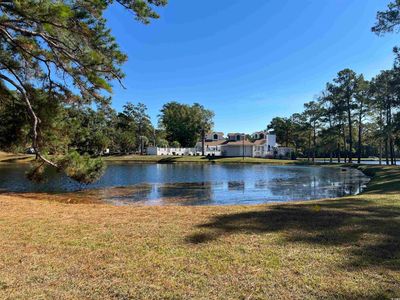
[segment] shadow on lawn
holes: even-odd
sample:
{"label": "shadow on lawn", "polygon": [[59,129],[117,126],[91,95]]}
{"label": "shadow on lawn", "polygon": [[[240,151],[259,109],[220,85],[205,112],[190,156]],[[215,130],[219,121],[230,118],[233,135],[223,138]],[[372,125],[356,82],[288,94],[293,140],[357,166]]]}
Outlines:
{"label": "shadow on lawn", "polygon": [[217,216],[208,223],[198,225],[204,232],[187,236],[187,243],[200,244],[212,241],[224,236],[238,233],[259,234],[274,232],[283,232],[287,243],[305,243],[326,246],[339,246],[348,247],[353,259],[350,266],[357,267],[368,265],[380,265],[393,269],[400,269],[400,206],[392,206],[386,205],[376,206],[370,201],[358,198],[353,200],[351,199],[333,200],[311,204],[279,205],[252,211]]}
{"label": "shadow on lawn", "polygon": [[368,185],[368,188],[363,192],[367,194],[374,193],[372,194],[393,193],[398,193],[400,190],[400,168],[396,166],[378,166],[374,167],[368,166],[361,166],[360,169],[368,176],[372,177],[377,174]]}

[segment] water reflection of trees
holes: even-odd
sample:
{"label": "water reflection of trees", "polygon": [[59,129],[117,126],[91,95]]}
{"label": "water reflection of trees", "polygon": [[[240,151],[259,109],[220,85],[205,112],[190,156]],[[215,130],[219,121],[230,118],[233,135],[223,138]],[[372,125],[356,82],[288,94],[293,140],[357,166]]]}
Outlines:
{"label": "water reflection of trees", "polygon": [[[174,205],[203,205],[212,203],[212,189],[210,183],[172,183],[170,184],[143,184],[124,187],[117,187],[97,190],[99,197],[105,200],[119,204],[125,203],[146,204]],[[85,191],[86,193],[90,193],[90,191]]]}
{"label": "water reflection of trees", "polygon": [[228,190],[231,191],[244,191],[245,189],[245,182],[243,181],[228,181]]}
{"label": "water reflection of trees", "polygon": [[286,200],[315,199],[339,197],[358,193],[363,188],[369,179],[355,174],[347,174],[344,176],[339,175],[327,177],[328,176],[313,176],[310,178],[306,178],[302,179],[297,177],[282,179],[277,178],[267,182],[257,182],[255,186],[259,188],[267,188],[271,193],[272,197],[281,200]]}
{"label": "water reflection of trees", "polygon": [[138,203],[164,205],[202,205],[244,203],[259,203],[269,201],[305,200],[323,198],[329,198],[347,195],[357,193],[366,182],[367,179],[357,174],[337,174],[314,174],[311,176],[307,175],[285,178],[262,179],[246,182],[242,180],[219,182],[195,182],[179,183],[157,184],[144,184],[128,187],[124,187],[108,189],[103,189],[101,193],[102,198],[114,202]]}
{"label": "water reflection of trees", "polygon": [[[152,184],[142,184],[138,185],[129,186],[121,187],[117,187],[101,189],[97,190],[99,197],[105,200],[117,203],[125,203],[123,202],[131,203],[135,203],[145,201],[147,201],[152,192],[153,188]],[[86,191],[87,194],[91,191]]]}
{"label": "water reflection of trees", "polygon": [[164,204],[191,205],[202,205],[213,204],[213,193],[212,189],[215,184],[208,182],[200,182],[198,183],[179,183],[158,185],[156,188],[159,200]]}
{"label": "water reflection of trees", "polygon": [[[247,204],[261,203],[271,201],[303,200],[335,197],[357,193],[369,179],[356,170],[348,170],[343,172],[336,168],[308,168],[304,170],[300,168],[294,168],[284,172],[279,168],[273,168],[262,174],[263,168],[249,168],[249,172],[242,176],[236,176],[235,168],[219,169],[219,175],[210,173],[212,166],[205,168],[194,168],[184,169],[182,165],[178,168],[164,165],[162,169],[152,168],[152,171],[158,173],[152,175],[158,182],[173,181],[169,183],[136,184],[128,186],[84,190],[74,193],[74,197],[85,199],[102,199],[117,205],[130,204],[181,205]],[[143,169],[138,174],[133,175],[121,183],[137,181],[136,175],[144,175]],[[69,189],[71,185],[67,182],[59,181],[63,188]],[[0,179],[5,178],[6,186],[10,184],[9,179],[0,172]],[[23,174],[22,169],[12,170],[16,172]],[[201,179],[215,177],[215,179],[201,181]],[[187,180],[187,182],[172,182],[176,180]],[[230,169],[234,174],[224,174]],[[150,178],[150,173],[148,173],[144,178]],[[179,176],[171,174],[178,171]],[[0,191],[3,186],[0,180]],[[189,171],[196,173],[191,176]],[[186,170],[181,172],[180,168]],[[16,189],[21,187],[15,185]]]}

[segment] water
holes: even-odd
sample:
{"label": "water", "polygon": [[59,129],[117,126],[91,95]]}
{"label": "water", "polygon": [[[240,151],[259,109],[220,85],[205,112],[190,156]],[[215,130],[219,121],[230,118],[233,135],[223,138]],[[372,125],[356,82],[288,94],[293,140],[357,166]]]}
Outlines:
{"label": "water", "polygon": [[81,185],[74,182],[56,172],[52,172],[48,181],[40,184],[32,183],[25,178],[25,173],[29,166],[22,164],[0,164],[0,191],[7,192],[41,192],[71,195],[89,198],[95,198],[118,205],[132,204],[161,205],[215,205],[254,204],[339,197],[359,193],[365,186],[369,179],[358,170],[350,168],[346,169],[318,166],[282,166],[238,164],[138,164],[125,162],[109,164],[105,175],[96,183],[89,185]]}

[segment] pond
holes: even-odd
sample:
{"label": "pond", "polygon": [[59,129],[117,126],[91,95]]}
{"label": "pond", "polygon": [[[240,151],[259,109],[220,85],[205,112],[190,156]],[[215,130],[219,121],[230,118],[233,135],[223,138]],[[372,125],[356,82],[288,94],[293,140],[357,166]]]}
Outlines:
{"label": "pond", "polygon": [[0,192],[36,192],[66,195],[100,200],[117,205],[137,204],[154,205],[216,205],[255,204],[338,197],[360,193],[370,179],[357,169],[316,166],[289,166],[234,164],[142,164],[125,162],[123,163],[110,163],[104,175],[98,182],[88,185],[81,185],[56,172],[49,174],[49,180],[39,184],[30,182],[25,177],[25,173],[30,166],[23,164],[0,164]]}

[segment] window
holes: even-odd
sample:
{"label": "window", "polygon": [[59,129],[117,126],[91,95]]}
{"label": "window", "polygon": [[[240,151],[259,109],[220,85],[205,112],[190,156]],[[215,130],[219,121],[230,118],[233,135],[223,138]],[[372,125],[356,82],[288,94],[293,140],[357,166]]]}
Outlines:
{"label": "window", "polygon": [[265,137],[263,133],[262,132],[259,136],[259,139],[264,139]]}
{"label": "window", "polygon": [[237,135],[236,138],[237,141],[240,141],[241,139],[241,135]]}
{"label": "window", "polygon": [[214,134],[214,140],[218,140],[218,135],[216,134]]}
{"label": "window", "polygon": [[271,147],[272,146],[268,145],[268,151],[271,151]]}

